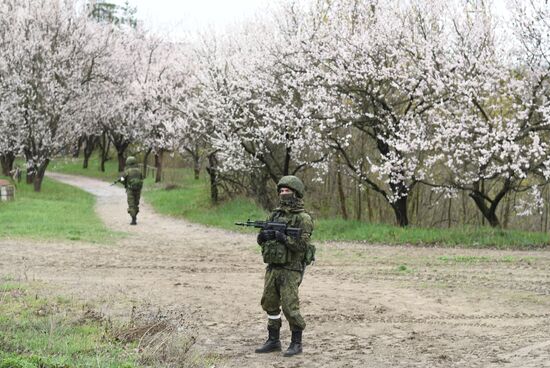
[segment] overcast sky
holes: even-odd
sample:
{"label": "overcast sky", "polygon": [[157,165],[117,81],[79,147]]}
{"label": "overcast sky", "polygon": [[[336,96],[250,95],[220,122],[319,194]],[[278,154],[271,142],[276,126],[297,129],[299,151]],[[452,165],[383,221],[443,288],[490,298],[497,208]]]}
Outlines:
{"label": "overcast sky", "polygon": [[[170,35],[178,38],[187,34],[212,28],[222,32],[228,25],[252,18],[257,14],[264,12],[282,0],[128,0],[131,5],[137,7],[137,18],[145,23],[146,28],[158,33]],[[493,7],[499,15],[503,14],[505,0],[493,0]],[[126,0],[110,0],[120,5]],[[312,0],[298,0],[306,3]]]}
{"label": "overcast sky", "polygon": [[[145,23],[146,27],[156,32],[181,34],[213,27],[218,30],[222,30],[229,25],[252,17],[259,12],[263,12],[276,1],[270,0],[129,0],[130,5],[137,7],[137,18]],[[115,3],[123,4],[125,0],[116,0]]]}

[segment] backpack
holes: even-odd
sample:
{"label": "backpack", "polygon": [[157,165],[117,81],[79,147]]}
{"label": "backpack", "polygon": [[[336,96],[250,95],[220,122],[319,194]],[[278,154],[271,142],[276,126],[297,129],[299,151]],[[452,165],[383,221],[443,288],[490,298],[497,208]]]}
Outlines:
{"label": "backpack", "polygon": [[[303,263],[307,266],[308,266],[314,263],[315,261],[316,248],[315,245],[314,245],[309,242],[304,253]],[[311,222],[313,219],[310,213],[306,211],[305,213],[311,218]]]}
{"label": "backpack", "polygon": [[128,188],[135,191],[140,190],[141,190],[143,185],[143,181],[141,179],[137,178],[132,178],[128,180]]}
{"label": "backpack", "polygon": [[127,188],[133,191],[138,191],[142,189],[143,183],[142,175],[140,169],[133,167],[129,169],[128,169],[126,177],[127,178],[127,182],[126,184]]}

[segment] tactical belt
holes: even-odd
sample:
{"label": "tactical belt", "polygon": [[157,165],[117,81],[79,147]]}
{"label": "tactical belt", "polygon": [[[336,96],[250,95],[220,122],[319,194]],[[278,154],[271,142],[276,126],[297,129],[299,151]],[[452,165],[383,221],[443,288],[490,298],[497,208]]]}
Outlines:
{"label": "tactical belt", "polygon": [[[267,270],[278,269],[285,269],[291,271],[302,273],[305,271],[303,270],[299,270],[291,268],[289,268],[283,265],[268,264],[267,266]],[[305,267],[304,268],[305,270]]]}

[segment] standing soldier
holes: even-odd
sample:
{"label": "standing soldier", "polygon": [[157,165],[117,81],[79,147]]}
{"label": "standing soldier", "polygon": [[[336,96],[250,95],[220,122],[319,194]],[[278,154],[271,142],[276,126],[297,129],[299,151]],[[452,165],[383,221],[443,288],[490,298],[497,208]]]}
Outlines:
{"label": "standing soldier", "polygon": [[287,357],[302,353],[302,332],[306,325],[299,309],[299,302],[298,289],[301,284],[306,264],[309,264],[308,254],[312,257],[309,250],[312,246],[309,241],[313,230],[313,221],[309,214],[305,211],[303,202],[304,186],[301,180],[295,176],[283,176],[278,183],[279,205],[269,217],[269,221],[273,221],[286,223],[288,227],[300,228],[302,230],[299,239],[288,236],[282,232],[270,230],[263,230],[258,234],[257,241],[261,248],[264,261],[267,265],[264,283],[264,289],[261,301],[262,308],[266,311],[268,319],[268,338],[264,345],[254,351],[258,353],[266,353],[274,351],[281,351],[280,332],[281,324],[281,308],[289,324],[292,335],[290,344],[283,356]]}
{"label": "standing soldier", "polygon": [[143,184],[143,178],[141,170],[138,167],[136,157],[129,156],[126,160],[126,167],[123,176],[119,178],[116,182],[121,182],[125,187],[127,196],[128,208],[128,212],[132,219],[130,225],[137,225],[136,219],[139,211],[139,207],[140,195]]}

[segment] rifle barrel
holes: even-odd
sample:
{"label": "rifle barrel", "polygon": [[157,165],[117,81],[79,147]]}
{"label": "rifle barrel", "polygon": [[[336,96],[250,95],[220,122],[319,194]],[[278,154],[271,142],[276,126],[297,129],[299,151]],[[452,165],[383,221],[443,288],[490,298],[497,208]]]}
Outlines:
{"label": "rifle barrel", "polygon": [[233,224],[241,226],[257,227],[261,227],[263,226],[260,221],[248,221],[246,222],[236,222]]}

